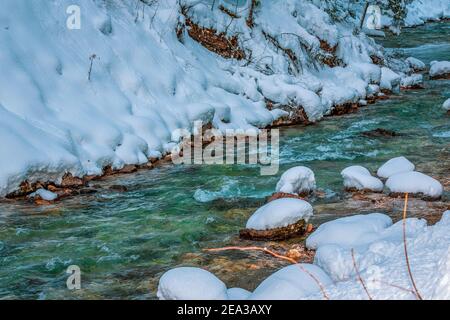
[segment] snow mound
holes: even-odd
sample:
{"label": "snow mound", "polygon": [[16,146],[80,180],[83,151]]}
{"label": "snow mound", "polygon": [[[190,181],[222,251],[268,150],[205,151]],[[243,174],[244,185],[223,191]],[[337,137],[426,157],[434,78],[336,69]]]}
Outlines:
{"label": "snow mound", "polygon": [[[450,211],[446,211],[439,222],[432,226],[427,226],[426,220],[413,218],[406,219],[406,235],[409,260],[411,268],[417,287],[424,299],[450,299],[450,293]],[[390,227],[379,232],[377,237],[364,248],[356,248],[354,252],[355,262],[363,279],[373,299],[416,299],[413,293],[398,288],[411,288],[411,282],[406,268],[403,237],[403,221],[400,221]],[[368,299],[355,273],[350,248],[343,247],[338,245],[321,246],[316,253],[315,262],[336,281],[334,286],[328,286],[326,290],[331,299]],[[321,295],[317,293],[310,297],[320,299]]]}
{"label": "snow mound", "polygon": [[272,229],[281,227],[285,227],[289,225],[297,222],[302,219],[308,221],[313,214],[313,208],[309,203],[303,200],[292,198],[283,198],[272,201],[258,209],[248,220],[246,226],[247,229],[264,230]]}
{"label": "snow mound", "polygon": [[57,194],[47,190],[43,189],[38,189],[37,191],[29,195],[29,198],[33,198],[37,196],[38,196],[43,200],[49,201],[53,201],[57,199],[58,197],[58,195]]}
{"label": "snow mound", "polygon": [[450,111],[450,98],[448,99],[444,102],[442,107],[444,107],[442,108],[448,111]]}
{"label": "snow mound", "polygon": [[376,239],[379,232],[392,225],[392,219],[385,214],[377,213],[372,213],[367,215],[356,215],[342,218],[325,223],[319,226],[306,240],[306,246],[310,249],[316,249],[324,245],[336,245],[348,248],[366,245]]}
{"label": "snow mound", "polygon": [[228,299],[231,300],[246,300],[251,294],[251,292],[247,290],[240,288],[231,288],[227,290]]}
{"label": "snow mound", "polygon": [[163,274],[159,281],[157,296],[160,300],[225,300],[228,298],[227,293],[227,289],[224,283],[213,274],[203,269],[191,267],[182,267],[178,268],[172,269]]}
{"label": "snow mound", "polygon": [[413,74],[411,75],[402,77],[400,82],[400,86],[403,88],[408,88],[418,86],[422,84],[423,82],[423,76],[420,74]]}
{"label": "snow mound", "polygon": [[381,70],[381,75],[380,88],[383,89],[394,92],[398,92],[401,78],[401,76],[390,69],[386,67],[382,67]]}
{"label": "snow mound", "polygon": [[429,73],[431,77],[436,77],[443,76],[450,73],[450,61],[434,61],[430,63],[432,64],[431,65]]}
{"label": "snow mound", "polygon": [[418,59],[413,57],[409,57],[405,60],[414,71],[421,71],[426,69],[426,67],[425,63]]}
{"label": "snow mound", "polygon": [[306,167],[302,166],[298,166],[289,169],[283,173],[279,181],[276,186],[276,191],[285,193],[296,194],[307,193],[315,190],[316,186],[315,178],[314,174],[312,170]]}
{"label": "snow mound", "polygon": [[320,267],[309,264],[295,264],[282,268],[264,280],[254,291],[249,298],[251,300],[295,300],[305,298],[314,293],[321,290],[316,281],[306,272],[301,268],[303,268],[314,276],[324,287],[332,284],[332,280],[330,278]]}
{"label": "snow mound", "polygon": [[413,171],[411,172],[406,172],[400,173],[390,176],[388,180],[386,181],[386,185],[391,192],[400,193],[421,193],[427,196],[434,198],[438,198],[442,195],[443,191],[443,187],[440,182],[435,179],[420,172]]}
{"label": "snow mound", "polygon": [[402,156],[401,156],[389,160],[380,167],[377,172],[377,175],[382,178],[388,178],[393,175],[399,173],[405,172],[414,171],[415,167],[415,165],[409,161],[409,160]]}
{"label": "snow mound", "polygon": [[377,178],[372,176],[368,170],[364,167],[360,166],[351,166],[344,169],[341,174],[344,180],[344,186],[347,188],[355,188],[358,190],[363,190],[382,191],[384,186],[381,180]]}

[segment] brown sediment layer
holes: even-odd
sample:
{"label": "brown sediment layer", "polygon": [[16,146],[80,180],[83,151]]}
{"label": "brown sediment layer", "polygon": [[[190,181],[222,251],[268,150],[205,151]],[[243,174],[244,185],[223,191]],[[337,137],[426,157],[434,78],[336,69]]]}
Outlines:
{"label": "brown sediment layer", "polygon": [[268,203],[275,200],[285,198],[291,198],[303,200],[305,199],[306,194],[299,195],[295,194],[279,192],[277,192],[273,194],[267,199],[267,203]]}
{"label": "brown sediment layer", "polygon": [[307,226],[304,220],[301,220],[297,222],[284,227],[275,228],[266,230],[246,229],[240,230],[239,234],[240,238],[250,240],[266,240],[284,240],[298,236],[303,236],[306,232],[306,228]]}
{"label": "brown sediment layer", "polygon": [[430,75],[430,79],[433,80],[450,80],[450,73],[445,73],[447,74],[444,74],[433,76]]}

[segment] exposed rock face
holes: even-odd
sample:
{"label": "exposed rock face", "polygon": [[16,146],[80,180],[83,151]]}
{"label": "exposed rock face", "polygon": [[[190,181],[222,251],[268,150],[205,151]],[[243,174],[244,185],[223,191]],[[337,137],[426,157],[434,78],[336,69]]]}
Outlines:
{"label": "exposed rock face", "polygon": [[358,105],[357,103],[346,103],[346,104],[335,106],[332,110],[330,115],[332,116],[337,115],[342,115],[350,113],[353,113],[357,111],[359,106]]}
{"label": "exposed rock face", "polygon": [[361,133],[363,136],[370,137],[394,137],[399,136],[399,134],[392,130],[380,128],[379,128],[372,130]]}
{"label": "exposed rock face", "polygon": [[277,192],[271,195],[267,200],[267,202],[270,202],[278,199],[285,198],[293,198],[297,199],[304,200],[304,197],[303,197],[299,195],[288,193],[281,192]]}
{"label": "exposed rock face", "polygon": [[277,228],[266,230],[244,229],[240,230],[239,234],[242,239],[255,240],[285,240],[293,237],[305,235],[307,225],[303,219],[297,222],[284,227]]}
{"label": "exposed rock face", "polygon": [[78,177],[74,177],[71,173],[67,173],[62,179],[61,186],[64,187],[80,187],[85,185],[85,183],[83,179]]}

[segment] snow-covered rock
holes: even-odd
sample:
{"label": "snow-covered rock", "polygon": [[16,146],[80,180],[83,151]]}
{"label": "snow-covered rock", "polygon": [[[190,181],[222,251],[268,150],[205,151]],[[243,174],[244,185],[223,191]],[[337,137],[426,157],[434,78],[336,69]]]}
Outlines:
{"label": "snow-covered rock", "polygon": [[[327,286],[332,284],[332,280],[330,278],[322,269],[317,266],[309,264],[295,264],[282,268],[264,280],[254,291],[250,296],[249,299],[254,300],[295,300],[305,298],[318,291],[320,292],[320,287],[318,284],[308,272],[312,274],[320,283],[323,286]],[[303,267],[307,272],[302,269]]]}
{"label": "snow-covered rock", "polygon": [[283,173],[279,181],[276,186],[276,191],[285,193],[296,194],[308,193],[315,190],[316,186],[315,178],[314,174],[312,170],[306,167],[302,166],[298,166],[289,169]]}
{"label": "snow-covered rock", "polygon": [[231,300],[244,300],[248,299],[251,294],[251,292],[247,290],[240,288],[231,288],[227,290],[228,299]]}
{"label": "snow-covered rock", "polygon": [[382,191],[384,186],[381,180],[377,178],[372,176],[368,170],[364,167],[360,166],[351,166],[344,169],[341,173],[344,180],[344,186],[349,189],[354,188],[358,190],[363,190]]}
{"label": "snow-covered rock", "polygon": [[418,59],[413,57],[409,57],[405,60],[414,71],[421,71],[426,69],[426,67],[425,63]]}
{"label": "snow-covered rock", "polygon": [[442,106],[444,110],[450,111],[450,99],[447,99],[443,104],[443,106]]}
{"label": "snow-covered rock", "polygon": [[390,176],[386,183],[386,187],[388,187],[391,192],[398,193],[409,193],[422,194],[434,198],[438,198],[442,195],[443,191],[443,187],[440,182],[435,179],[420,172],[413,171],[411,172],[406,172],[400,173]]}
{"label": "snow-covered rock", "polygon": [[380,167],[377,171],[377,175],[382,178],[388,178],[393,175],[399,173],[412,171],[415,169],[415,165],[409,161],[409,160],[402,156],[401,156],[389,160]]}
{"label": "snow-covered rock", "polygon": [[160,300],[228,300],[227,289],[224,283],[213,274],[203,269],[191,267],[180,267],[178,268],[172,269],[163,274],[159,281],[157,296]]}
{"label": "snow-covered rock", "polygon": [[436,78],[434,77],[439,77],[444,76],[450,74],[450,61],[434,61],[430,63],[432,64],[431,65],[429,73],[431,77]]}
{"label": "snow-covered rock", "polygon": [[423,76],[420,74],[413,74],[409,76],[405,76],[401,78],[400,85],[403,88],[408,88],[415,87],[419,86],[423,84]]}
{"label": "snow-covered rock", "polygon": [[35,192],[29,195],[30,198],[34,198],[38,196],[43,200],[49,201],[53,201],[57,199],[58,197],[58,195],[57,194],[47,190],[40,188],[42,189],[39,189]]}
{"label": "snow-covered rock", "polygon": [[385,214],[377,213],[373,213],[371,214],[350,216],[327,222],[319,226],[306,240],[306,246],[310,249],[315,249],[325,245],[337,245],[343,247],[349,248],[367,245],[377,237],[379,232],[392,225],[392,219]]}
{"label": "snow-covered rock", "polygon": [[246,223],[246,229],[265,230],[284,227],[302,220],[308,221],[313,214],[313,208],[309,203],[303,200],[292,198],[283,198],[272,201],[255,211]]}
{"label": "snow-covered rock", "polygon": [[398,92],[400,83],[401,78],[399,74],[396,73],[392,70],[386,67],[382,67],[381,70],[381,75],[380,88],[383,89],[394,92]]}

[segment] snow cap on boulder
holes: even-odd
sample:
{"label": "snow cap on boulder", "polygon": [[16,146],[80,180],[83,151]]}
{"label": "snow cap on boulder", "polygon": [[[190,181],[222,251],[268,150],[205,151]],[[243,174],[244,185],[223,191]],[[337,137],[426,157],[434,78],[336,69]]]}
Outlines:
{"label": "snow cap on boulder", "polygon": [[40,189],[39,189],[35,192],[29,195],[29,199],[30,198],[40,197],[42,200],[49,201],[53,201],[57,199],[58,197],[58,195],[57,194],[42,188]]}
{"label": "snow cap on boulder", "polygon": [[[295,300],[307,297],[320,291],[319,285],[310,274],[311,274],[319,281],[322,286],[327,286],[333,283],[332,282],[331,278],[318,266],[310,264],[295,264],[283,268],[274,273],[264,280],[254,291],[249,298],[251,300]],[[307,272],[301,269],[304,268]]]}
{"label": "snow cap on boulder", "polygon": [[444,102],[442,107],[443,107],[444,110],[450,111],[450,98],[448,99]]}
{"label": "snow cap on boulder", "polygon": [[283,173],[276,187],[276,191],[278,192],[295,194],[308,193],[316,189],[316,185],[315,178],[314,174],[312,170],[306,167],[302,166],[297,166],[287,170],[287,171]]}
{"label": "snow cap on boulder", "polygon": [[306,240],[306,247],[310,249],[315,249],[325,245],[336,245],[349,248],[363,245],[369,243],[378,237],[378,233],[391,225],[392,225],[392,219],[387,215],[379,213],[372,213],[365,215],[356,215],[342,218],[327,222],[319,226]]}
{"label": "snow cap on boulder", "polygon": [[384,186],[381,180],[377,178],[372,176],[368,170],[364,167],[356,165],[358,166],[351,166],[344,169],[341,173],[344,180],[344,186],[347,188],[354,188],[358,190],[367,190],[378,191],[376,192],[382,191]]}
{"label": "snow cap on boulder", "polygon": [[435,179],[420,172],[413,171],[411,172],[406,172],[400,173],[393,175],[386,181],[386,185],[391,192],[398,193],[405,193],[422,194],[434,198],[438,198],[442,195],[443,191],[443,187],[440,182]]}
{"label": "snow cap on boulder", "polygon": [[400,82],[401,76],[396,73],[390,69],[386,67],[382,67],[381,70],[381,75],[380,88],[394,92],[398,91],[399,89]]}
{"label": "snow cap on boulder", "polygon": [[427,69],[425,63],[418,59],[413,57],[409,57],[405,60],[414,71],[419,71]]}
{"label": "snow cap on boulder", "polygon": [[432,61],[429,73],[432,78],[443,76],[450,74],[450,61]]}
{"label": "snow cap on boulder", "polygon": [[384,178],[388,178],[393,175],[399,173],[412,171],[415,169],[415,165],[409,161],[409,160],[402,156],[401,156],[389,160],[385,163],[378,169],[377,174],[380,177]]}
{"label": "snow cap on boulder", "polygon": [[293,224],[301,220],[307,221],[313,214],[313,208],[309,203],[303,200],[292,198],[282,198],[270,202],[256,210],[254,214],[248,219],[246,226],[247,229],[266,230],[283,227]]}
{"label": "snow cap on boulder", "polygon": [[163,274],[159,281],[157,296],[160,300],[225,300],[228,298],[227,293],[227,289],[224,283],[213,274],[203,269],[192,267],[181,267],[172,269]]}

